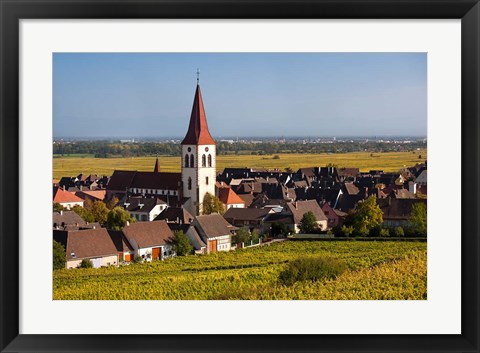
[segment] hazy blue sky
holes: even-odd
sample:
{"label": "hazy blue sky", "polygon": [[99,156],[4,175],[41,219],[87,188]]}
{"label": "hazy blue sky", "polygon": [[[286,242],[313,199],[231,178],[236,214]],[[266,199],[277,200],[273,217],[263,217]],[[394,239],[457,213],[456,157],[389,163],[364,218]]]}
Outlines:
{"label": "hazy blue sky", "polygon": [[119,137],[183,137],[188,125],[196,83],[196,68],[200,68],[200,84],[210,130],[214,137],[255,136],[335,136],[414,135],[425,136],[427,132],[427,54],[420,53],[191,53],[98,54],[94,53],[55,53],[53,59],[53,137],[97,137],[104,136]]}

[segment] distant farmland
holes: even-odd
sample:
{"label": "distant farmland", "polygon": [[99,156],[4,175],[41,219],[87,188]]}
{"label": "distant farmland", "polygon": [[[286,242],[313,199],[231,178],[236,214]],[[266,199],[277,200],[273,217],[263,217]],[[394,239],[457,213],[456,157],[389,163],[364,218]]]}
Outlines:
{"label": "distant farmland", "polygon": [[[217,155],[217,172],[227,167],[261,167],[271,169],[277,168],[283,170],[290,168],[295,171],[302,167],[321,166],[332,164],[338,167],[356,167],[363,171],[375,170],[396,171],[405,166],[412,166],[427,159],[427,150],[421,150],[413,152],[392,152],[380,153],[360,152],[329,154],[278,154],[278,158],[273,158],[273,155],[264,156],[254,155]],[[114,170],[129,170],[148,171],[153,170],[156,157],[104,158],[95,158],[84,155],[76,155],[74,156],[53,158],[53,177],[58,179],[64,176],[73,176],[82,173],[104,175],[111,175]],[[168,172],[177,172],[181,171],[180,157],[164,156],[159,156],[161,170]]]}

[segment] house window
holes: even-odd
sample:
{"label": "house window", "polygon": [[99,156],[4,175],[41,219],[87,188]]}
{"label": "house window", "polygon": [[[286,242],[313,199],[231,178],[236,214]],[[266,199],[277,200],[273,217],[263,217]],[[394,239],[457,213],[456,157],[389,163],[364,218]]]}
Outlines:
{"label": "house window", "polygon": [[192,180],[189,176],[188,183],[188,190],[191,190],[192,188]]}
{"label": "house window", "polygon": [[202,167],[206,167],[206,157],[204,153],[202,156]]}
{"label": "house window", "polygon": [[208,166],[211,167],[212,167],[212,157],[210,153],[208,156]]}
{"label": "house window", "polygon": [[210,184],[209,183],[209,178],[207,175],[206,180],[206,185]]}
{"label": "house window", "polygon": [[195,163],[194,162],[194,157],[193,153],[190,157],[190,167],[193,168],[194,168]]}
{"label": "house window", "polygon": [[189,157],[187,153],[185,156],[184,167],[188,168],[189,166]]}

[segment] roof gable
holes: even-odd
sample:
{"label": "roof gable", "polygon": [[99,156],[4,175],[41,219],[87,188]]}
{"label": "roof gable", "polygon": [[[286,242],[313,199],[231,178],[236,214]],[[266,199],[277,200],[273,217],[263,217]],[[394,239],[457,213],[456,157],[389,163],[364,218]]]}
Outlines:
{"label": "roof gable", "polygon": [[211,214],[209,215],[204,215],[195,217],[193,223],[199,232],[208,238],[213,238],[221,236],[230,235],[231,231],[234,227],[227,222],[220,214]]}
{"label": "roof gable", "polygon": [[75,231],[70,231],[67,233],[66,246],[66,254],[67,260],[88,258],[108,256],[117,254],[117,249],[107,230],[103,228],[94,229]]}
{"label": "roof gable", "polygon": [[124,227],[122,231],[126,237],[131,243],[135,242],[139,248],[145,248],[158,246],[162,246],[167,244],[172,241],[173,234],[168,225],[165,221],[153,221],[151,222],[139,222],[128,225]]}
{"label": "roof gable", "polygon": [[74,194],[74,193],[66,191],[59,187],[54,187],[53,192],[53,202],[56,203],[64,203],[79,202],[83,202],[85,201]]}
{"label": "roof gable", "polygon": [[230,204],[245,204],[244,200],[239,197],[231,188],[220,188],[218,191],[218,197],[222,203],[227,205]]}
{"label": "roof gable", "polygon": [[309,212],[313,213],[317,221],[322,221],[327,220],[327,218],[319,205],[316,200],[307,200],[305,201],[299,201],[292,203],[287,203],[287,210],[293,215],[295,224],[299,224],[305,213]]}

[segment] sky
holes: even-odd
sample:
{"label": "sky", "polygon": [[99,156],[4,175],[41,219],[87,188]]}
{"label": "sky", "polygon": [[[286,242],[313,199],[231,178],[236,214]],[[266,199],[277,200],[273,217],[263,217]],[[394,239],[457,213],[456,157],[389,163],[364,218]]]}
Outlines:
{"label": "sky", "polygon": [[53,59],[53,138],[78,137],[86,138],[111,137],[151,137],[156,138],[183,137],[187,131],[197,79],[196,70],[200,71],[200,83],[209,129],[214,138],[258,136],[266,137],[387,136],[427,136],[427,53],[55,53]]}

